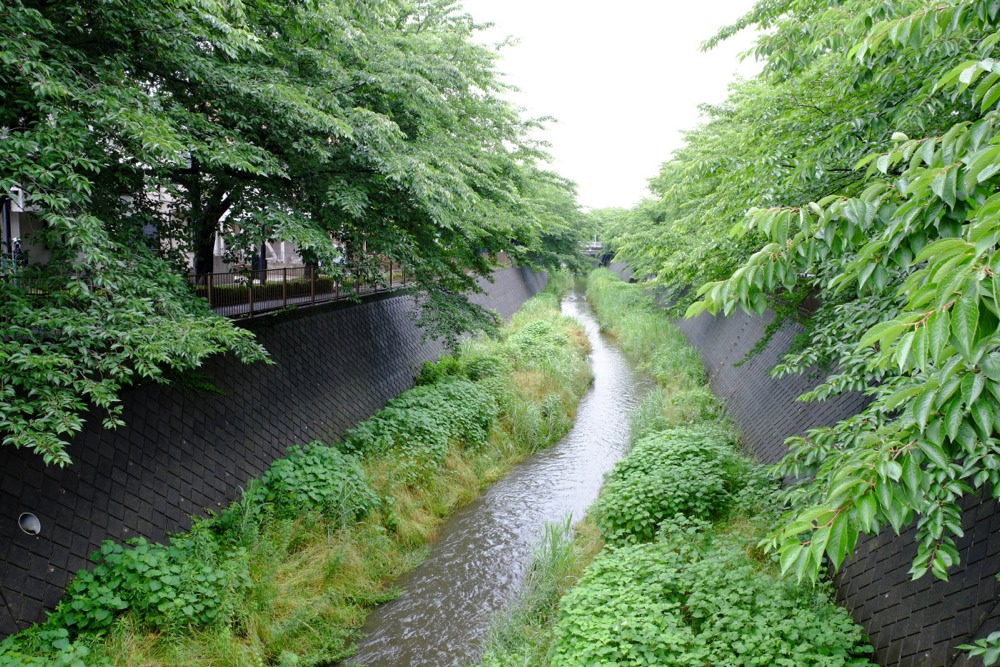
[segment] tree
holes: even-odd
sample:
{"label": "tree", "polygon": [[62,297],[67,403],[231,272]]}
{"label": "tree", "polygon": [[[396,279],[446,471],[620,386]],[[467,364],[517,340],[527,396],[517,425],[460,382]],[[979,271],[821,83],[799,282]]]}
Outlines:
{"label": "tree", "polygon": [[838,568],[861,534],[916,524],[918,549],[911,572],[942,577],[959,561],[954,538],[962,534],[960,497],[983,488],[1000,496],[1000,450],[996,436],[1000,413],[1000,281],[999,131],[1000,67],[995,64],[999,3],[962,0],[945,3],[782,0],[760,3],[738,23],[722,30],[717,40],[751,24],[765,29],[754,51],[768,62],[760,79],[736,85],[726,104],[706,110],[710,118],[664,168],[652,187],[659,198],[633,212],[632,225],[620,225],[614,237],[621,253],[678,290],[697,288],[684,303],[690,316],[705,311],[730,314],[737,306],[758,314],[773,304],[816,294],[823,304],[807,323],[806,341],[774,370],[778,374],[826,368],[826,380],[802,400],[817,400],[848,390],[866,391],[874,400],[860,415],[789,440],[790,451],[778,472],[800,481],[789,489],[790,511],[770,542],[786,572],[814,580],[826,561]]}
{"label": "tree", "polygon": [[[68,1],[13,0],[0,7],[0,98],[0,194],[20,187],[46,226],[43,239],[53,258],[4,283],[0,314],[5,333],[0,351],[0,429],[5,444],[36,449],[49,463],[67,464],[66,439],[79,430],[88,404],[107,409],[106,426],[118,424],[117,395],[123,385],[142,380],[162,381],[216,353],[232,352],[248,362],[266,357],[250,334],[213,315],[185,284],[188,251],[198,272],[210,269],[213,236],[221,231],[235,248],[256,248],[264,240],[281,236],[331,268],[336,256],[353,272],[368,273],[385,257],[403,265],[425,297],[427,321],[447,336],[455,322],[485,324],[488,317],[461,296],[491,269],[488,253],[505,249],[539,225],[521,195],[539,152],[526,135],[529,126],[501,96],[504,88],[493,68],[495,54],[470,40],[478,26],[446,0],[305,1],[277,4],[264,0]],[[161,245],[151,250],[142,231],[154,226]],[[469,317],[454,319],[456,307]]]}
{"label": "tree", "polygon": [[594,228],[588,216],[582,212],[576,200],[576,185],[552,172],[536,171],[526,183],[522,192],[532,225],[527,234],[518,237],[516,245],[510,253],[517,261],[540,269],[557,270],[565,268],[575,271],[582,271],[586,269],[585,259],[581,253],[581,246],[593,233]]}
{"label": "tree", "polygon": [[[119,424],[118,392],[123,385],[143,379],[162,380],[171,372],[194,367],[210,354],[229,351],[248,361],[262,359],[264,353],[248,333],[233,327],[193,298],[182,277],[138,241],[148,208],[137,201],[130,235],[121,223],[133,208],[128,200],[94,192],[97,178],[125,183],[128,176],[117,169],[125,145],[144,149],[129,156],[139,162],[181,161],[183,146],[158,114],[141,81],[130,80],[125,56],[103,45],[132,31],[150,35],[147,50],[174,51],[212,48],[235,53],[252,47],[252,42],[224,3],[116,3],[106,7],[103,24],[87,22],[88,5],[61,3],[58,7],[15,1],[0,6],[0,37],[6,46],[0,58],[0,125],[4,139],[0,143],[0,194],[20,186],[46,227],[44,241],[53,254],[48,266],[30,266],[15,280],[4,281],[0,312],[4,332],[0,354],[0,426],[4,444],[35,449],[50,463],[67,464],[66,438],[80,429],[88,403],[107,409],[106,426]],[[173,29],[180,15],[185,30]],[[98,205],[111,201],[114,206],[102,211]]]}
{"label": "tree", "polygon": [[801,204],[753,209],[736,231],[761,234],[766,242],[727,279],[704,284],[690,312],[731,312],[737,305],[761,313],[773,294],[798,289],[819,294],[824,304],[811,322],[808,345],[788,357],[777,373],[800,371],[816,364],[832,369],[825,382],[803,398],[813,400],[854,388],[868,392],[874,400],[862,414],[790,441],[791,450],[780,471],[801,480],[789,493],[793,508],[772,540],[784,571],[815,579],[826,557],[838,568],[862,532],[873,534],[890,525],[896,532],[916,521],[918,549],[911,571],[915,578],[929,572],[941,578],[959,561],[954,538],[962,534],[960,497],[984,487],[1000,496],[1000,448],[996,437],[1000,407],[1000,281],[1000,207],[997,202],[1000,134],[997,130],[1000,68],[995,66],[998,4],[967,1],[941,4],[849,2],[832,9],[788,1],[766,20],[778,29],[760,44],[772,56],[771,75],[793,77],[812,66],[814,53],[831,53],[850,74],[836,92],[846,96],[863,89],[873,96],[874,139],[881,148],[859,161],[855,186]]}
{"label": "tree", "polygon": [[776,30],[762,37],[755,51],[767,63],[761,78],[735,83],[727,100],[719,105],[701,107],[706,123],[686,135],[686,143],[649,183],[656,198],[640,207],[616,244],[641,276],[650,272],[676,302],[678,315],[692,302],[697,286],[729,276],[757,250],[764,239],[755,229],[737,236],[727,233],[752,208],[772,208],[816,200],[834,192],[853,197],[863,191],[869,181],[853,167],[862,157],[880,148],[895,130],[917,137],[942,133],[955,121],[973,117],[972,112],[959,101],[917,93],[937,74],[953,43],[940,46],[935,55],[904,64],[882,54],[877,62],[861,63],[844,56],[866,29],[865,21],[876,21],[893,11],[906,11],[903,5],[839,3],[835,8],[816,3],[763,3],[723,36],[742,26],[754,24]]}

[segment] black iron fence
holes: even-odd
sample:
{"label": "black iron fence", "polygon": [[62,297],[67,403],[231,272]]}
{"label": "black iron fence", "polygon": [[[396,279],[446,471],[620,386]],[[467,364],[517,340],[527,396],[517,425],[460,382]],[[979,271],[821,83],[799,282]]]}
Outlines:
{"label": "black iron fence", "polygon": [[308,266],[253,271],[249,270],[226,273],[214,273],[189,276],[195,292],[207,300],[217,313],[230,317],[248,317],[292,306],[308,305],[348,298],[352,295],[364,295],[399,289],[406,284],[406,275],[401,266],[394,263],[386,263],[379,271],[364,278],[360,276],[336,276],[325,274],[320,268]]}

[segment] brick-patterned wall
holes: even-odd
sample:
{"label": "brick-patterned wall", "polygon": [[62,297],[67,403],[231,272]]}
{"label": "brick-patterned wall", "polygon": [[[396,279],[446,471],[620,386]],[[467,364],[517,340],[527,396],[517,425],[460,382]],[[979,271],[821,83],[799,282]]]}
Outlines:
{"label": "brick-patterned wall", "polygon": [[[966,498],[965,536],[957,541],[962,563],[945,583],[928,575],[914,582],[908,573],[916,551],[913,528],[897,537],[889,530],[872,539],[863,539],[834,580],[839,600],[867,630],[880,665],[935,667],[983,663],[967,659],[956,647],[1000,628],[1000,610],[997,606],[1000,586],[995,576],[1000,570],[1000,515],[992,499],[982,503],[979,498]],[[855,393],[816,403],[800,403],[794,398],[815,386],[820,379],[803,375],[776,379],[768,375],[800,329],[790,325],[780,331],[763,352],[738,367],[734,366],[762,336],[767,319],[740,314],[725,318],[706,315],[677,323],[690,341],[699,348],[715,394],[724,399],[729,413],[741,429],[745,444],[762,462],[775,463],[785,454],[784,439],[815,426],[828,425],[862,410],[866,397]]]}
{"label": "brick-patterned wall", "polygon": [[[105,432],[94,418],[68,448],[74,463],[66,469],[45,467],[37,455],[0,446],[0,638],[39,620],[56,603],[69,580],[104,539],[124,540],[141,535],[156,542],[190,525],[190,516],[231,503],[248,480],[259,475],[291,445],[317,439],[332,440],[382,407],[386,401],[408,389],[423,362],[441,356],[440,343],[423,340],[413,321],[413,298],[387,295],[359,304],[332,304],[247,323],[271,354],[275,364],[244,365],[231,358],[212,359],[203,369],[222,393],[154,386],[132,388],[123,394],[125,428]],[[480,283],[486,292],[471,299],[508,319],[527,298],[545,287],[547,276],[522,269],[498,270],[492,283]],[[43,530],[37,537],[24,534],[16,524],[20,512],[32,512],[40,518]]]}
{"label": "brick-patterned wall", "polygon": [[688,339],[699,348],[713,391],[726,402],[728,412],[740,427],[744,440],[759,460],[765,463],[775,463],[785,455],[784,439],[816,426],[828,425],[857,413],[867,404],[863,394],[854,393],[831,400],[813,403],[797,402],[795,398],[816,386],[818,379],[807,375],[796,375],[773,379],[768,372],[775,366],[801,329],[788,325],[777,333],[765,350],[736,366],[762,337],[770,316],[764,318],[741,315],[713,317],[707,314],[677,323]]}
{"label": "brick-patterned wall", "polygon": [[[834,578],[839,600],[865,628],[876,650],[875,659],[880,665],[913,667],[939,667],[955,665],[982,665],[981,660],[970,660],[957,646],[1000,629],[1000,609],[997,604],[1000,588],[995,575],[1000,571],[1000,513],[994,501],[975,497],[966,498],[965,536],[957,541],[962,563],[944,583],[929,575],[913,582],[908,573],[916,550],[911,529],[897,537],[889,530],[872,539],[861,539],[854,554]],[[761,337],[768,320],[739,313],[726,318],[707,315],[677,322],[689,341],[699,349],[714,392],[726,401],[727,410],[742,431],[745,445],[763,462],[774,463],[785,454],[784,440],[815,426],[828,425],[862,410],[866,397],[855,393],[816,403],[799,403],[794,398],[817,385],[819,379],[801,375],[774,379],[768,374],[800,330],[790,325],[782,329],[760,354],[738,367],[734,366]],[[610,267],[625,279],[631,277],[626,267],[619,264]]]}

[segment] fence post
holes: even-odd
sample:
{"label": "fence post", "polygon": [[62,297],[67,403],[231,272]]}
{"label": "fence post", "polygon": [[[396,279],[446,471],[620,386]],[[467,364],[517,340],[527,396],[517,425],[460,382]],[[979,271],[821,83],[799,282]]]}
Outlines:
{"label": "fence post", "polygon": [[210,305],[210,309],[214,307],[213,298],[213,274],[209,273],[207,276],[207,297]]}
{"label": "fence post", "polygon": [[282,291],[283,299],[283,307],[287,307],[288,303],[287,294],[287,267],[283,267]]}
{"label": "fence post", "polygon": [[247,284],[249,292],[249,301],[248,299],[249,307],[249,315],[252,316],[254,312],[254,296],[253,292],[254,286],[254,280],[251,273],[251,277],[247,280]]}
{"label": "fence post", "polygon": [[316,266],[309,266],[310,280],[310,288],[311,304],[315,304],[315,278]]}

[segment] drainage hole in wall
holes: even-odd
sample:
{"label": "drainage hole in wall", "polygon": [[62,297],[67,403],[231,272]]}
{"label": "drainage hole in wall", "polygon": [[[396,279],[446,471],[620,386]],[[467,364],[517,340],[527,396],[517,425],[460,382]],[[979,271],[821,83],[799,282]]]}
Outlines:
{"label": "drainage hole in wall", "polygon": [[38,535],[41,530],[41,523],[37,516],[31,513],[25,512],[20,515],[18,521],[19,526],[23,532],[29,535]]}

